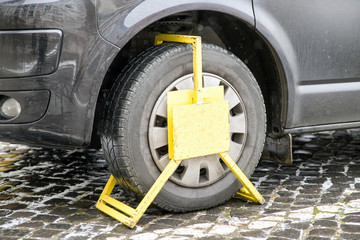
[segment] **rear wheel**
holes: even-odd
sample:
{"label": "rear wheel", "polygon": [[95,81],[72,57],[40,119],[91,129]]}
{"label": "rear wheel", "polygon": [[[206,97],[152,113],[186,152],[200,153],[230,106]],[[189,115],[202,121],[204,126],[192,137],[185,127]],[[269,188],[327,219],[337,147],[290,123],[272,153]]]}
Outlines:
{"label": "rear wheel", "polygon": [[[146,193],[168,163],[166,96],[167,91],[193,89],[192,76],[192,49],[190,45],[174,44],[163,44],[145,52],[132,61],[118,78],[110,92],[104,113],[102,143],[106,159],[111,172],[121,185],[140,196]],[[258,162],[263,146],[265,135],[265,110],[261,93],[257,84],[251,73],[241,61],[229,52],[214,45],[203,44],[203,65],[204,87],[223,85],[225,92],[225,99],[229,100],[230,110],[230,131],[231,141],[229,154],[247,176],[250,176]],[[204,157],[184,160],[153,202],[159,206],[168,210],[179,211],[189,211],[208,208],[219,204],[230,198],[240,187],[240,183],[216,154]]]}

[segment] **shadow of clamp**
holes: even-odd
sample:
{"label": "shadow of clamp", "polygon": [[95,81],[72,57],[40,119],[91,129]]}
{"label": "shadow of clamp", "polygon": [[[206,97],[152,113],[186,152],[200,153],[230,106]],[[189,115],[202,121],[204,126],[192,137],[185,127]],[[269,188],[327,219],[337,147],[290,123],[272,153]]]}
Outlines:
{"label": "shadow of clamp", "polygon": [[155,46],[166,42],[175,42],[192,44],[193,50],[193,72],[194,89],[178,91],[171,91],[167,93],[168,138],[169,154],[170,161],[158,178],[144,197],[136,209],[133,208],[109,196],[116,184],[116,179],[111,175],[97,203],[96,207],[100,210],[131,228],[133,228],[142,216],[158,194],[166,182],[178,167],[182,160],[214,154],[218,154],[223,161],[229,168],[243,185],[242,189],[237,194],[241,197],[259,204],[264,204],[264,199],[253,185],[237,165],[227,153],[230,149],[229,118],[229,105],[228,101],[224,100],[224,90],[222,86],[203,88],[202,73],[202,63],[201,38],[197,36],[189,36],[179,35],[161,34],[156,36],[155,41]]}

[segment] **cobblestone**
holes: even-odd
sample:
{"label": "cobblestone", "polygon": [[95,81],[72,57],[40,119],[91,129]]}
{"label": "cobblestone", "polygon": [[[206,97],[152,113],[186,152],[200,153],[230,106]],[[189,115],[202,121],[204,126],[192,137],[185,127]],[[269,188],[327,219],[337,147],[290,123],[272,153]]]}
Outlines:
{"label": "cobblestone", "polygon": [[[289,166],[281,165],[269,160],[262,159],[251,179],[266,200],[265,204],[260,206],[243,200],[236,196],[221,206],[207,210],[182,214],[176,214],[162,211],[154,207],[150,208],[134,229],[130,229],[96,209],[95,204],[109,176],[101,151],[94,150],[72,151],[44,149],[4,143],[0,144],[0,239],[70,239],[119,240],[123,239],[170,240],[204,239],[209,240],[227,239],[231,240],[248,239],[360,239],[360,130],[352,130],[299,135],[293,137],[294,163]],[[133,202],[133,199],[117,187],[114,196],[122,201]]]}

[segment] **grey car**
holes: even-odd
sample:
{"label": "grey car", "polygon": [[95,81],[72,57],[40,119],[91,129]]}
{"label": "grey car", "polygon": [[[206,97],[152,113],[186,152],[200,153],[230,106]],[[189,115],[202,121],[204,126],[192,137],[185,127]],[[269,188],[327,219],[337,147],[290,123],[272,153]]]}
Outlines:
{"label": "grey car", "polygon": [[[123,187],[138,196],[145,194],[168,162],[166,96],[167,91],[192,89],[191,46],[169,43],[153,47],[154,37],[160,33],[194,35],[201,36],[203,41],[203,66],[205,87],[223,85],[230,108],[230,154],[247,176],[251,176],[261,156],[277,159],[282,162],[291,163],[291,134],[360,127],[360,24],[360,2],[356,0],[316,0],[310,1],[280,0],[184,0],[170,1],[148,0],[44,0],[5,0],[0,2],[0,140],[46,147],[75,149],[102,146],[111,173]],[[216,154],[204,157],[183,161],[153,203],[165,209],[183,212],[213,207],[229,199],[241,186]]]}

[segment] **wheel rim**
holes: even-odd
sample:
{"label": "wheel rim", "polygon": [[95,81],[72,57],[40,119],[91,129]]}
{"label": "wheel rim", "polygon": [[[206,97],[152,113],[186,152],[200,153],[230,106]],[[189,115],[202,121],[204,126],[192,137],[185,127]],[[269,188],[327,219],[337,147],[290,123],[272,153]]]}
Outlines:
{"label": "wheel rim", "polygon": [[[170,161],[168,155],[167,114],[166,93],[169,91],[193,89],[193,85],[192,74],[188,74],[178,79],[168,86],[162,93],[155,104],[150,117],[148,133],[149,145],[152,157],[159,170],[162,171]],[[224,98],[229,101],[229,106],[230,112],[229,116],[230,124],[230,149],[229,154],[234,161],[237,162],[242,153],[247,134],[246,111],[242,100],[240,96],[231,84],[224,79],[216,75],[208,73],[203,73],[204,87],[212,87],[222,85],[225,93]],[[218,181],[226,175],[229,171],[228,167],[224,164],[217,154],[184,160],[175,172],[170,178],[171,181],[182,186],[194,188],[207,186]]]}

